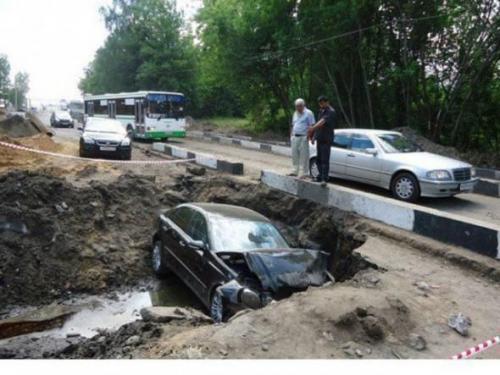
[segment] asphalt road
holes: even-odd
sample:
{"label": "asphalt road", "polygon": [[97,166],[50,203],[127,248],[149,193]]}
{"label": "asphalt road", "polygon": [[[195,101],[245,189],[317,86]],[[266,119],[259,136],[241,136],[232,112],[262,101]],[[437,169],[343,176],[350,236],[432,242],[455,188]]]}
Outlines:
{"label": "asphalt road", "polygon": [[[188,139],[170,140],[171,144],[195,151],[215,155],[226,160],[245,163],[245,174],[252,178],[258,178],[262,169],[270,170],[280,173],[288,173],[291,169],[291,160],[286,157],[253,150],[245,149],[240,147]],[[462,194],[455,197],[434,199],[424,198],[417,204],[427,207],[471,218],[500,226],[500,199],[476,194]],[[391,196],[389,192],[382,189],[359,183],[334,179],[331,183],[387,197]],[[56,139],[68,141],[78,141],[80,133],[77,129],[55,129]],[[136,142],[140,149],[148,148],[149,144]],[[41,114],[41,120],[48,123],[48,114]],[[144,158],[143,153],[137,153],[133,155],[139,155],[138,158]]]}

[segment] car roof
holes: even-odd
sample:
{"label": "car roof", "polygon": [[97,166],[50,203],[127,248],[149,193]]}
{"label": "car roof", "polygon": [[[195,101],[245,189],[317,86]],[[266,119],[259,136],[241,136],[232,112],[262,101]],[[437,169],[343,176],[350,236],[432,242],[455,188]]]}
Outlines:
{"label": "car roof", "polygon": [[181,205],[185,207],[190,207],[198,210],[203,212],[207,217],[214,216],[222,216],[226,218],[229,218],[252,221],[270,222],[270,220],[264,216],[254,211],[244,207],[237,206],[224,204],[208,203],[189,203],[191,204]]}
{"label": "car roof", "polygon": [[349,128],[345,129],[336,129],[335,132],[352,132],[350,133],[356,132],[364,134],[382,135],[385,134],[396,134],[401,135],[401,133],[399,132],[387,130],[373,129],[352,128]]}

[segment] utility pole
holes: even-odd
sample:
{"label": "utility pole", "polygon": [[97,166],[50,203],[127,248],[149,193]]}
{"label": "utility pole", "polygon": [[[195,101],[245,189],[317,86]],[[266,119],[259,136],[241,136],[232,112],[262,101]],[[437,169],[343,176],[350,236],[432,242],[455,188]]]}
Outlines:
{"label": "utility pole", "polygon": [[20,110],[18,108],[18,96],[17,83],[15,86],[15,107],[16,111]]}

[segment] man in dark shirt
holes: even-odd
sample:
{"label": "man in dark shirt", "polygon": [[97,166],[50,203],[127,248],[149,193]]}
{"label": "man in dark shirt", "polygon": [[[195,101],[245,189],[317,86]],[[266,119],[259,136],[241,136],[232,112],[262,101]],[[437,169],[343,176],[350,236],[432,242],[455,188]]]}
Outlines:
{"label": "man in dark shirt", "polygon": [[322,95],[318,100],[320,108],[320,111],[318,116],[319,120],[316,124],[309,129],[308,135],[313,144],[316,142],[317,146],[317,164],[319,171],[319,175],[315,182],[320,182],[323,187],[326,187],[329,177],[330,162],[331,148],[333,144],[334,136],[334,131],[336,119],[336,112],[330,105],[328,98]]}

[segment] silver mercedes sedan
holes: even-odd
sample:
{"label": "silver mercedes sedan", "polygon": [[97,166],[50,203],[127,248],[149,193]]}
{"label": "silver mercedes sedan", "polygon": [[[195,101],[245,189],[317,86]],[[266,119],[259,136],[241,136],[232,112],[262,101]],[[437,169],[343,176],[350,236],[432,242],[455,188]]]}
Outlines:
{"label": "silver mercedes sedan", "polygon": [[[421,197],[448,197],[467,192],[472,192],[478,180],[475,176],[475,170],[470,164],[424,151],[417,145],[397,132],[378,130],[352,129],[335,130],[335,138],[330,161],[330,176],[341,179],[351,180],[381,187],[391,191],[394,197],[400,200],[411,202],[415,202]],[[316,147],[310,144],[310,171],[311,177],[316,178],[319,174],[316,159]]]}

